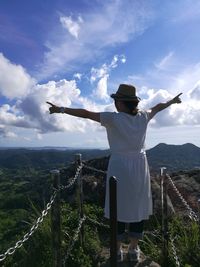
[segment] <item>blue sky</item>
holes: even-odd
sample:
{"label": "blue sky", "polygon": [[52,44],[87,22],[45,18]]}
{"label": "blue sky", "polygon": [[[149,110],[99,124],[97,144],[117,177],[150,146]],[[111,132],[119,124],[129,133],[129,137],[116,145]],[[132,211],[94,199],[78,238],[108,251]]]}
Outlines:
{"label": "blue sky", "polygon": [[105,148],[107,145],[105,129],[97,123],[60,114],[49,115],[46,101],[50,101],[61,106],[78,107],[84,108],[94,111],[111,111],[115,109],[109,95],[117,90],[119,83],[130,83],[136,86],[138,95],[142,98],[140,109],[147,109],[159,102],[166,101],[180,92],[183,92],[182,105],[175,105],[160,113],[150,124],[147,135],[146,147],[149,148],[161,142],[172,144],[181,144],[189,142],[200,146],[200,48],[200,2],[196,0],[161,1],[153,0],[116,0],[104,1],[74,0],[68,1],[62,0],[36,0],[32,1],[18,0],[0,0],[0,146],[50,146],[93,147]]}

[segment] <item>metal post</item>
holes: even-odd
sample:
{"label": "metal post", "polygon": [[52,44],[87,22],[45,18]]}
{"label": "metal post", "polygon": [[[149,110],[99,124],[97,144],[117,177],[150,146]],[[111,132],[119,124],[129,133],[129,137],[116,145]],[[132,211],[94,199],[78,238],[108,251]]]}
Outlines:
{"label": "metal post", "polygon": [[167,200],[168,190],[168,184],[165,178],[164,183],[164,204],[163,202],[164,206],[164,241],[165,239],[164,246],[164,256],[166,260],[167,263],[168,261],[168,247],[169,239],[168,222],[168,204]]}
{"label": "metal post", "polygon": [[[80,219],[83,218],[84,214],[83,209],[83,190],[82,175],[82,171],[80,171],[78,178],[78,183],[77,194],[79,209],[79,215]],[[80,154],[75,154],[76,169],[81,165],[82,161],[82,155]],[[80,232],[80,240],[81,246],[83,246],[84,240],[84,225],[82,225]]]}
{"label": "metal post", "polygon": [[161,223],[162,229],[162,233],[164,233],[164,176],[166,171],[166,167],[161,167],[160,170],[160,183],[161,199],[161,209],[162,225]]}
{"label": "metal post", "polygon": [[117,181],[115,177],[113,176],[111,176],[109,182],[109,190],[110,216],[110,267],[116,267],[117,265]]}
{"label": "metal post", "polygon": [[[51,223],[52,239],[53,259],[53,267],[61,267],[61,227],[60,208],[60,193],[58,190],[57,195],[52,206],[51,213]],[[58,189],[60,185],[60,171],[58,170],[52,170],[51,173],[53,181],[53,187],[56,189]]]}
{"label": "metal post", "polygon": [[169,240],[168,233],[168,214],[167,195],[167,189],[168,191],[167,185],[166,178],[165,180],[166,168],[164,167],[163,166],[160,170],[160,178],[161,196],[161,206],[162,212],[161,210],[162,218],[162,228],[163,246],[162,253],[164,261],[163,266],[168,266],[168,238]]}

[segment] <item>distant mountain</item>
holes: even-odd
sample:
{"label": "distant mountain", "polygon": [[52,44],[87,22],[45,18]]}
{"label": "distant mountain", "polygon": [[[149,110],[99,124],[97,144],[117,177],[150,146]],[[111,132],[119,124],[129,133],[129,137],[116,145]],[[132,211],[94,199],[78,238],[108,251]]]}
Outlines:
{"label": "distant mountain", "polygon": [[[44,149],[39,148],[35,149],[31,148],[20,148],[16,149],[12,148],[6,149],[0,148],[0,168],[9,168],[13,169],[18,168],[37,168],[46,169],[61,168],[68,165],[68,163],[74,161],[74,155],[77,153],[83,154],[82,155],[83,160],[104,157],[110,154],[109,150],[93,149],[52,148],[45,147]],[[160,167],[167,167],[168,171],[187,170],[196,168],[200,168],[200,148],[194,145],[189,143],[182,145],[170,145],[161,143],[156,146],[148,150],[147,151],[147,156],[151,171],[152,170],[158,171]]]}
{"label": "distant mountain", "polygon": [[61,150],[57,148],[51,149],[47,148],[38,150],[40,149],[20,148],[14,149],[8,148],[10,149],[0,149],[0,168],[16,169],[27,168],[32,168],[49,169],[65,167],[71,162],[74,162],[75,154],[79,153],[82,154],[82,158],[86,160],[98,157],[102,157],[109,154],[109,150],[93,149],[69,149]]}
{"label": "distant mountain", "polygon": [[196,168],[200,168],[200,148],[194,145],[195,144],[188,143],[181,145],[170,145],[162,143],[161,143],[151,149],[147,150],[147,154],[149,163],[151,169],[158,169],[161,167],[165,167],[169,169],[167,170],[187,170]]}

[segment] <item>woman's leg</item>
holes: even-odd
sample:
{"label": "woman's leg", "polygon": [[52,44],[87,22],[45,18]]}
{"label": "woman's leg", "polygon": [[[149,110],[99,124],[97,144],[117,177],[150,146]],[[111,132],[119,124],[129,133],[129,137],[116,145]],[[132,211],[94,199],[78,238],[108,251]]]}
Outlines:
{"label": "woman's leg", "polygon": [[142,221],[134,223],[130,223],[129,225],[129,229],[130,245],[130,249],[136,249],[138,245],[140,239],[142,239],[143,235],[144,223],[143,219]]}
{"label": "woman's leg", "polygon": [[125,228],[125,223],[123,222],[117,222],[118,226],[118,230],[117,241],[117,245],[118,251],[119,251],[121,247],[121,243],[124,238]]}

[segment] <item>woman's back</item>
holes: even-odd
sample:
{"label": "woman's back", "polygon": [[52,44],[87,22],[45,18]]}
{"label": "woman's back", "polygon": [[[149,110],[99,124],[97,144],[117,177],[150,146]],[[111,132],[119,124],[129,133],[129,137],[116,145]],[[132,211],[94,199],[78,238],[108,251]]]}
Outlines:
{"label": "woman's back", "polygon": [[144,148],[144,144],[146,135],[146,130],[148,122],[148,116],[146,111],[140,111],[134,116],[124,112],[118,112],[120,113],[112,112],[105,112],[101,113],[101,124],[106,127],[110,148],[112,153],[115,152],[139,152]]}

